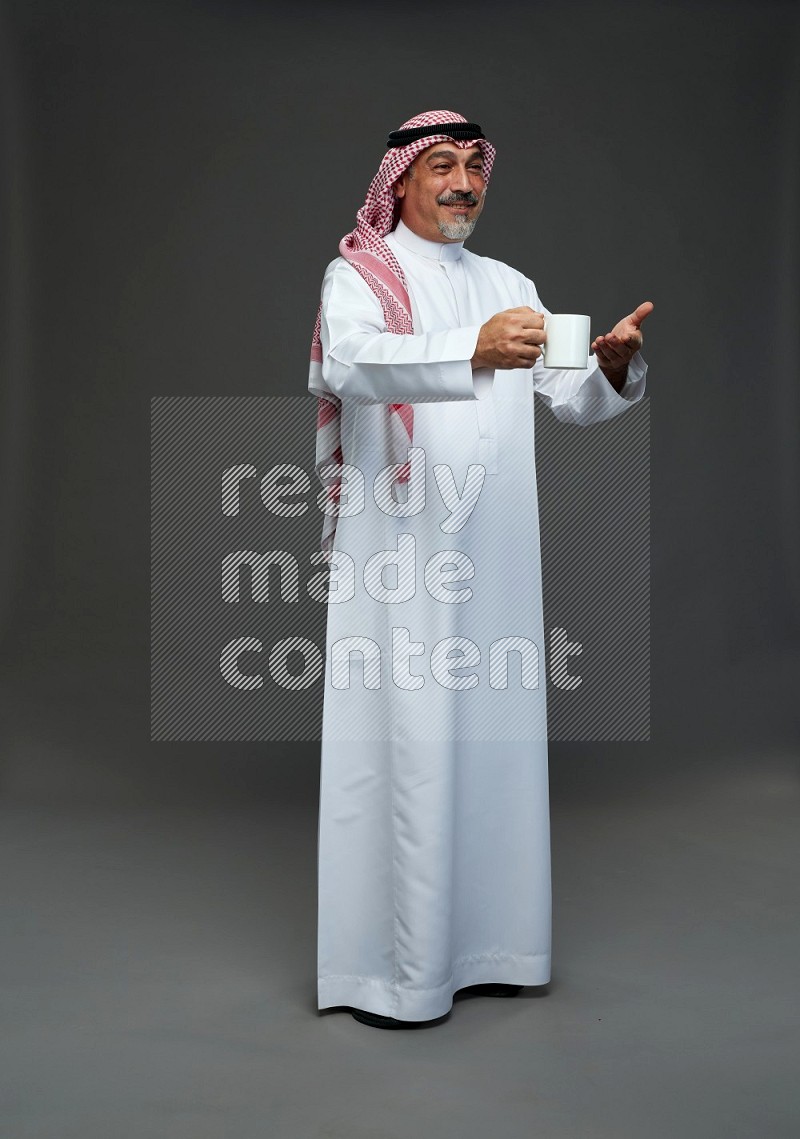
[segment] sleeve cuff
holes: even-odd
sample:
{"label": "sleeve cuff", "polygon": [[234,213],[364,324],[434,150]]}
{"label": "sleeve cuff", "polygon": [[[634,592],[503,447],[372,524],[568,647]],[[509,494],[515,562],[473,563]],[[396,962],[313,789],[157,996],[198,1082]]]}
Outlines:
{"label": "sleeve cuff", "polygon": [[642,398],[645,390],[647,366],[638,350],[632,358],[628,366],[628,374],[624,385],[618,394],[629,402],[636,402]]}
{"label": "sleeve cuff", "polygon": [[[450,330],[445,351],[450,362],[443,366],[458,370],[465,383],[469,385],[474,398],[481,400],[491,396],[495,375],[494,368],[478,368],[473,370],[470,362],[475,352],[481,326],[474,325]],[[466,363],[466,371],[463,370]]]}
{"label": "sleeve cuff", "polygon": [[472,373],[473,387],[475,392],[476,398],[480,400],[489,397],[491,393],[495,376],[495,370],[487,368],[474,369]]}

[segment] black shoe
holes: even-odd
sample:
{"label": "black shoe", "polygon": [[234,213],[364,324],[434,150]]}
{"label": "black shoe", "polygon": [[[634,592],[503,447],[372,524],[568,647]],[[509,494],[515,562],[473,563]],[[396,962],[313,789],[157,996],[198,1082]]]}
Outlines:
{"label": "black shoe", "polygon": [[514,985],[499,983],[486,983],[469,986],[459,991],[481,995],[499,997],[515,997],[522,989],[523,985]]}
{"label": "black shoe", "polygon": [[441,1017],[433,1020],[415,1021],[405,1021],[363,1010],[351,1008],[351,1014],[357,1021],[370,1026],[385,1029],[410,1029],[424,1027],[436,1023],[445,1018]]}

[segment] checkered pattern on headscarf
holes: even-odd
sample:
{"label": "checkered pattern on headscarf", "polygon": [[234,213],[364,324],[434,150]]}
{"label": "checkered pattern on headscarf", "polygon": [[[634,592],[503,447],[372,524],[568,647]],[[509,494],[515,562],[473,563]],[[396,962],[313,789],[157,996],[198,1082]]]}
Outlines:
{"label": "checkered pattern on headscarf", "polygon": [[[486,139],[456,140],[445,134],[434,134],[387,151],[368,190],[365,203],[358,211],[355,229],[341,238],[339,253],[353,266],[374,292],[381,304],[387,332],[413,335],[413,322],[406,281],[401,266],[383,238],[395,228],[400,215],[400,202],[393,194],[394,184],[420,152],[437,143],[446,142],[463,149],[479,145],[484,159],[484,180],[488,184],[496,150]],[[316,453],[316,472],[321,481],[333,474],[334,479],[320,494],[320,503],[326,506],[321,543],[323,554],[328,557],[333,547],[342,482],[336,470],[344,462],[341,441],[341,401],[326,385],[322,376],[322,353],[320,337],[321,305],[317,315],[312,343],[309,389],[318,394]],[[406,450],[413,440],[413,405],[386,404],[394,457],[399,459],[398,481],[407,481],[410,474]],[[400,129],[468,121],[461,115],[445,110],[425,112],[405,122]]]}

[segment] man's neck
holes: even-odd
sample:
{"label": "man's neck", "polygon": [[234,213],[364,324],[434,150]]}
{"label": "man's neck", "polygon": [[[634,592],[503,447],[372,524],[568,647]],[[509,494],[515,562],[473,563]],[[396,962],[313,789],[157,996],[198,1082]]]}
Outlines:
{"label": "man's neck", "polygon": [[399,244],[408,249],[430,259],[440,261],[456,261],[462,256],[463,241],[433,241],[416,233],[400,219],[393,233]]}

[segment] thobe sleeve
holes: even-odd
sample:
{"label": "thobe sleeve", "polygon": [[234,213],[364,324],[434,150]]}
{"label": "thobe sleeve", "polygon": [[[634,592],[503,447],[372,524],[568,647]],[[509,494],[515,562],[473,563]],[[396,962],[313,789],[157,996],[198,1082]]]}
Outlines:
{"label": "thobe sleeve", "polygon": [[340,398],[362,403],[415,403],[486,398],[487,378],[479,371],[474,374],[470,362],[476,348],[480,324],[448,329],[417,335],[388,333],[379,299],[355,270],[343,259],[329,265],[323,282],[321,315],[322,375],[329,388]]}
{"label": "thobe sleeve", "polygon": [[[629,362],[627,379],[620,392],[616,391],[600,369],[595,356],[590,354],[588,369],[546,369],[540,357],[533,369],[534,389],[544,400],[559,420],[579,425],[586,425],[612,418],[641,400],[645,392],[647,365],[638,350]],[[531,307],[547,316],[551,315],[539,298],[533,283],[528,281],[532,295],[530,302]]]}

